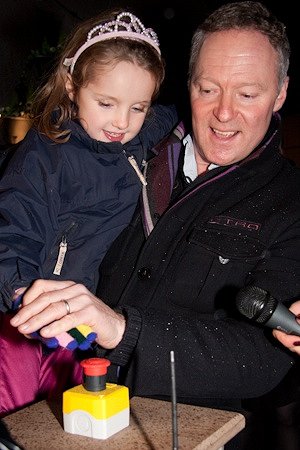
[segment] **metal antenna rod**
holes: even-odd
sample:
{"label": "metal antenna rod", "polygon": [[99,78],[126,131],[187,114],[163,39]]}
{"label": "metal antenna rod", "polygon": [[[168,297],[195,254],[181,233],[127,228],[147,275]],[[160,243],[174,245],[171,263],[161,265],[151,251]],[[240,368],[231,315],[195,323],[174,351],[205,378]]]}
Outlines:
{"label": "metal antenna rod", "polygon": [[173,446],[173,450],[178,450],[178,437],[177,416],[177,404],[176,387],[175,366],[175,360],[174,351],[170,351],[170,357],[171,375],[172,397],[172,428]]}

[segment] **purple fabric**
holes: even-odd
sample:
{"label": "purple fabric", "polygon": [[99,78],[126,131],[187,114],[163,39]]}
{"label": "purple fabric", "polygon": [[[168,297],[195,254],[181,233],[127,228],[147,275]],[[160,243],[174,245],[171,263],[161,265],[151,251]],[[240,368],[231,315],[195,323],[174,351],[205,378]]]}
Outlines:
{"label": "purple fabric", "polygon": [[49,399],[59,395],[68,388],[82,383],[82,369],[73,352],[61,347],[57,349],[44,352],[45,348],[40,341],[26,338],[10,325],[9,321],[13,315],[0,313],[0,418],[33,402],[43,399]]}

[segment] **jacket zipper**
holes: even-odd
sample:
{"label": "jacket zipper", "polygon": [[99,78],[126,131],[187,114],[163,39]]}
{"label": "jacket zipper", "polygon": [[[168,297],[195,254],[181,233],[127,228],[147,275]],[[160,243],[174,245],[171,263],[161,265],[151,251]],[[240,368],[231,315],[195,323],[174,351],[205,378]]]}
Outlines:
{"label": "jacket zipper", "polygon": [[61,241],[59,245],[59,250],[57,259],[53,272],[54,275],[60,275],[63,267],[64,261],[66,255],[68,243],[67,245],[67,235],[70,231],[77,224],[74,222],[72,222],[65,232],[61,239]]}
{"label": "jacket zipper", "polygon": [[135,156],[128,156],[128,158],[125,152],[124,151],[125,156],[126,156],[128,161],[135,171],[139,179],[144,186],[148,185],[147,184],[147,182],[144,176],[139,168],[137,163],[134,157]]}
{"label": "jacket zipper", "polygon": [[63,236],[59,246],[59,251],[57,260],[53,272],[54,275],[60,275],[63,265],[65,257],[67,250],[67,243],[66,238],[67,237]]}

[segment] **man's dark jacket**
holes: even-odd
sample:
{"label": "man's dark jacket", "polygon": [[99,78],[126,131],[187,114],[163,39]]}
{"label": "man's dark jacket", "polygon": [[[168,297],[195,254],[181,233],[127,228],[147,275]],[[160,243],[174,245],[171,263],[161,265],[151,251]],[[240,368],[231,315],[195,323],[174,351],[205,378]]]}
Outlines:
{"label": "man's dark jacket", "polygon": [[[235,305],[236,293],[245,285],[252,284],[269,292],[280,301],[290,301],[300,295],[300,171],[280,154],[280,140],[279,119],[274,117],[263,143],[239,164],[216,168],[200,176],[190,184],[185,183],[182,171],[182,149],[180,141],[175,135],[159,148],[158,155],[149,162],[147,169],[148,186],[143,194],[141,212],[137,212],[131,224],[116,240],[102,263],[98,295],[110,305],[121,309],[127,317],[127,326],[123,339],[116,349],[105,353],[113,363],[122,366],[120,380],[130,386],[132,395],[170,397],[170,350],[175,351],[177,394],[179,401],[224,407],[237,406],[240,400],[260,396],[272,390],[285,376],[293,364],[293,355],[273,338],[270,330],[247,320],[237,313]],[[153,230],[151,222],[157,222]]]}

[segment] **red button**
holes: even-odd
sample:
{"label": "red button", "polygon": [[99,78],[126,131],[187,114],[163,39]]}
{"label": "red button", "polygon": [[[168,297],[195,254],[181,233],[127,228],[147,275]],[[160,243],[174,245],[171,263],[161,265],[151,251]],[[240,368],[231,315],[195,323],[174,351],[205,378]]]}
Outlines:
{"label": "red button", "polygon": [[104,358],[90,358],[82,361],[80,363],[83,368],[84,372],[85,375],[90,376],[96,376],[105,375],[107,372],[107,368],[112,363],[108,360]]}

